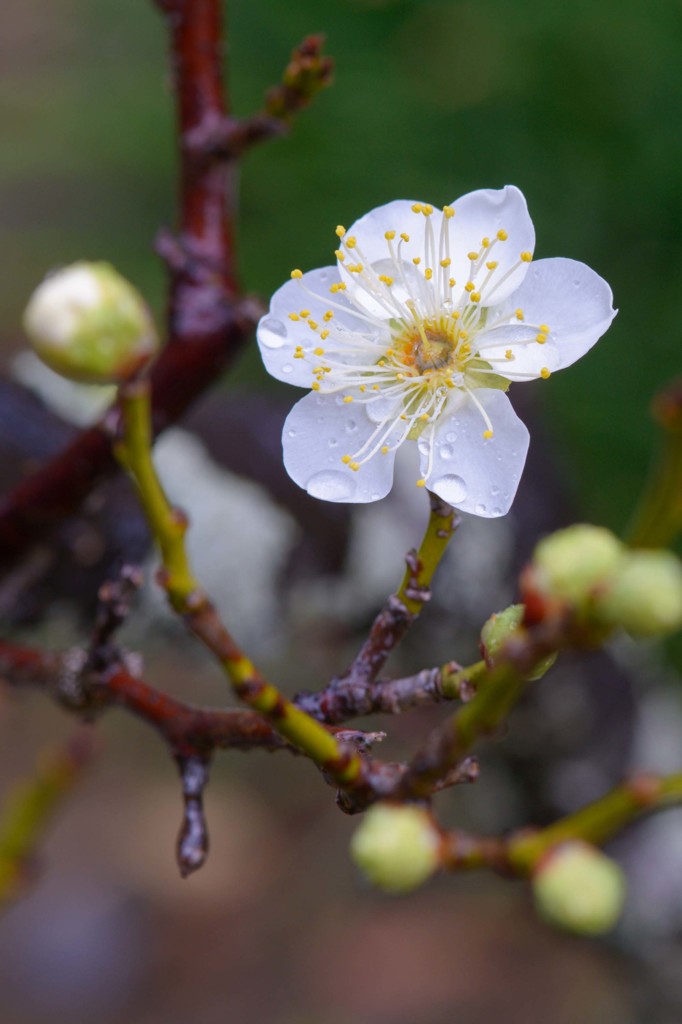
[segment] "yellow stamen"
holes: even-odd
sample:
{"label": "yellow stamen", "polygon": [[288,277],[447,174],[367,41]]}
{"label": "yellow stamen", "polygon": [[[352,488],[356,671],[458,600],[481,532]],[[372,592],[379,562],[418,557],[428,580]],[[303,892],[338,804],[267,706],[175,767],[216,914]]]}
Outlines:
{"label": "yellow stamen", "polygon": [[346,230],[344,226],[340,225],[338,225],[335,230],[336,235],[340,238],[346,233]]}
{"label": "yellow stamen", "polygon": [[546,367],[543,367],[540,372],[541,377],[546,380],[547,379],[551,376],[550,370]]}
{"label": "yellow stamen", "polygon": [[347,396],[344,396],[343,401],[346,405],[353,402],[353,396],[349,395],[345,395]]}
{"label": "yellow stamen", "polygon": [[395,238],[396,234],[395,230],[385,231],[385,238],[387,241],[391,241]]}
{"label": "yellow stamen", "polygon": [[300,319],[299,315],[293,312],[288,314],[289,319],[293,321],[299,321]]}
{"label": "yellow stamen", "polygon": [[302,271],[299,269],[295,269],[291,271],[291,278],[294,279],[301,279],[303,275]]}
{"label": "yellow stamen", "polygon": [[443,206],[443,213],[446,219],[451,219],[455,215],[455,211],[453,207],[449,206]]}
{"label": "yellow stamen", "polygon": [[488,429],[483,432],[483,438],[485,439],[489,439],[493,437],[493,431],[489,429]]}
{"label": "yellow stamen", "polygon": [[418,479],[416,482],[416,486],[422,488],[426,486],[426,480],[424,479]]}
{"label": "yellow stamen", "polygon": [[529,263],[532,261],[532,253],[529,251],[523,251],[520,255],[521,261]]}
{"label": "yellow stamen", "polygon": [[500,241],[506,241],[508,238],[508,234],[506,230],[500,229],[497,233],[496,237]]}

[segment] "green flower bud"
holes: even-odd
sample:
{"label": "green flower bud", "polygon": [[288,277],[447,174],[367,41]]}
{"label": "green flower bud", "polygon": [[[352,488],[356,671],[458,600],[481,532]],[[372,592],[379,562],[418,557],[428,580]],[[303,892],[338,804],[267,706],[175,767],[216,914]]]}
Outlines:
{"label": "green flower bud", "polygon": [[[480,637],[483,657],[488,665],[494,663],[496,656],[508,638],[514,634],[521,626],[524,615],[524,604],[514,604],[498,613],[494,613],[483,626]],[[533,674],[527,677],[531,682],[541,678],[555,662],[557,654],[551,654],[542,660],[537,666]]]}
{"label": "green flower bud", "polygon": [[682,627],[682,565],[677,557],[670,552],[661,550],[644,550],[628,552],[605,591],[599,595],[596,605],[596,612],[611,624],[621,626],[635,636],[645,637],[665,634]]}
{"label": "green flower bud", "polygon": [[583,603],[590,597],[593,590],[607,580],[619,564],[625,549],[621,542],[607,529],[586,524],[578,524],[548,536],[537,545],[533,557],[536,585],[549,596],[577,605]]}
{"label": "green flower bud", "polygon": [[53,370],[62,376],[75,381],[94,384],[120,383],[132,377],[154,358],[159,348],[159,340],[149,312],[141,296],[112,266],[103,262],[96,263],[78,262],[48,276],[32,295],[24,315],[24,328],[37,355]]}
{"label": "green flower bud", "polygon": [[536,909],[548,922],[573,932],[594,935],[606,932],[613,928],[621,913],[625,901],[626,889],[624,874],[617,864],[597,849],[582,841],[572,841],[557,847],[542,860],[532,880]]}
{"label": "green flower bud", "polygon": [[406,892],[419,886],[433,874],[439,865],[438,849],[440,838],[429,813],[421,808],[411,805],[377,804],[369,809],[351,842],[351,854],[353,859],[370,881],[376,886],[390,892]]}

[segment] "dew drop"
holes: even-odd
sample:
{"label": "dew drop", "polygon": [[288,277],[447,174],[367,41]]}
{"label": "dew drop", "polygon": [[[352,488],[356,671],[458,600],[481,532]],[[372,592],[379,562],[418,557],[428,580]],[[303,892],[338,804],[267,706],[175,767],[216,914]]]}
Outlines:
{"label": "dew drop", "polygon": [[287,337],[287,331],[286,327],[281,321],[274,318],[267,318],[261,322],[258,334],[260,342],[266,347],[272,349],[277,349],[283,346]]}
{"label": "dew drop", "polygon": [[357,429],[357,424],[355,420],[348,420],[345,425],[345,428],[348,433],[354,433]]}
{"label": "dew drop", "polygon": [[454,448],[450,445],[444,444],[439,447],[438,451],[442,459],[446,460],[450,460],[454,456],[455,452]]}
{"label": "dew drop", "polygon": [[451,431],[446,434],[446,440],[451,443],[455,442],[457,438],[457,436],[455,432]]}
{"label": "dew drop", "polygon": [[492,497],[496,497],[500,492],[500,490],[499,486],[495,485],[491,487],[491,495]]}
{"label": "dew drop", "polygon": [[373,501],[379,500],[381,496],[378,492],[372,492],[370,496],[370,500]]}
{"label": "dew drop", "polygon": [[318,472],[312,476],[306,485],[306,489],[311,496],[324,500],[335,501],[348,499],[354,494],[356,487],[356,482],[350,475],[340,471],[328,470]]}
{"label": "dew drop", "polygon": [[284,364],[281,369],[281,373],[288,374],[292,372],[293,368],[292,364]]}
{"label": "dew drop", "polygon": [[296,436],[297,432],[293,429],[289,429],[287,433],[290,438],[292,438]]}
{"label": "dew drop", "polygon": [[334,447],[338,445],[338,440],[335,438],[330,438],[329,437],[328,442],[329,447]]}
{"label": "dew drop", "polygon": [[475,513],[478,515],[485,515],[487,511],[486,505],[482,503],[478,503],[475,508]]}
{"label": "dew drop", "polygon": [[430,488],[446,501],[452,504],[458,504],[465,500],[467,496],[467,486],[464,480],[460,476],[452,474],[447,474],[435,480]]}
{"label": "dew drop", "polygon": [[495,516],[499,516],[503,514],[501,507],[497,506],[494,506],[492,510],[492,514]]}

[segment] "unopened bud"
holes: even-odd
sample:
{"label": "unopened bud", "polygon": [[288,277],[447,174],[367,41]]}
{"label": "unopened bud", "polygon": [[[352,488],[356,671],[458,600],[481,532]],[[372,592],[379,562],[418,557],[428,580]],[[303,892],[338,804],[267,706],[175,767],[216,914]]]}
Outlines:
{"label": "unopened bud", "polygon": [[[507,640],[521,628],[524,615],[524,604],[516,604],[510,606],[502,611],[491,615],[484,625],[480,634],[481,650],[485,661],[488,666],[494,664],[497,655]],[[555,662],[557,654],[551,654],[538,663],[533,672],[527,677],[531,682],[541,678]]]}
{"label": "unopened bud", "polygon": [[94,263],[78,262],[48,276],[32,295],[24,315],[24,328],[37,355],[54,371],[66,378],[84,383],[105,384],[119,383],[132,377],[154,358],[158,350],[159,340],[149,312],[141,296],[112,266],[103,262]]}
{"label": "unopened bud", "polygon": [[613,928],[622,911],[626,893],[625,877],[619,866],[599,850],[582,841],[570,841],[556,848],[543,859],[536,870],[532,882],[536,908],[547,921],[564,929],[583,934],[601,934]]}
{"label": "unopened bud", "polygon": [[548,536],[537,545],[532,559],[535,586],[549,596],[577,605],[585,602],[595,589],[607,581],[619,563],[625,550],[621,542],[607,529],[586,524],[577,524]]}
{"label": "unopened bud", "polygon": [[438,850],[440,838],[429,813],[424,809],[411,805],[377,804],[369,809],[351,842],[351,856],[366,876],[375,886],[391,892],[406,892],[419,886],[435,872],[439,863]]}
{"label": "unopened bud", "polygon": [[628,553],[618,568],[606,590],[600,595],[596,605],[597,612],[612,625],[619,625],[635,636],[645,637],[666,634],[682,627],[682,565],[677,557],[670,552],[661,550],[641,550]]}

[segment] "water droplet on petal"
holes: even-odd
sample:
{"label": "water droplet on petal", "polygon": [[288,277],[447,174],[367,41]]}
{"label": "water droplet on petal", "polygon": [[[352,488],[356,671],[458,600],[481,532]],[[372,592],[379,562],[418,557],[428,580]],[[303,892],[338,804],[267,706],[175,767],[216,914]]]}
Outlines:
{"label": "water droplet on petal", "polygon": [[350,474],[339,471],[328,470],[319,472],[313,475],[306,485],[306,489],[311,496],[324,500],[335,501],[348,499],[354,494],[356,487],[356,482]]}
{"label": "water droplet on petal", "polygon": [[372,492],[370,496],[370,500],[373,501],[379,500],[381,496],[378,492]]}
{"label": "water droplet on petal", "polygon": [[288,374],[292,372],[293,368],[292,364],[284,364],[281,369],[281,373]]}
{"label": "water droplet on petal", "polygon": [[354,433],[357,429],[357,424],[355,420],[348,420],[345,425],[345,428],[348,433]]}
{"label": "water droplet on petal", "polygon": [[502,510],[499,506],[495,506],[494,508],[493,506],[492,512],[493,516],[499,516],[503,514]]}
{"label": "water droplet on petal", "polygon": [[491,492],[490,492],[492,497],[496,497],[500,492],[500,490],[499,486],[495,485],[491,487]]}
{"label": "water droplet on petal", "polygon": [[297,432],[293,429],[289,429],[288,432],[288,436],[292,438],[296,436]]}
{"label": "water droplet on petal", "polygon": [[334,447],[338,445],[338,440],[335,438],[330,438],[329,437],[328,442],[329,447]]}
{"label": "water droplet on petal", "polygon": [[452,504],[457,505],[466,499],[467,495],[467,486],[464,480],[460,476],[452,474],[448,474],[434,480],[428,487],[444,500]]}
{"label": "water droplet on petal", "polygon": [[478,503],[475,508],[475,513],[478,515],[485,515],[487,511],[486,505],[482,503]]}
{"label": "water droplet on petal", "polygon": [[268,348],[273,349],[277,349],[283,346],[287,337],[287,330],[285,324],[274,318],[267,318],[261,322],[258,333],[259,341]]}
{"label": "water droplet on petal", "polygon": [[446,440],[451,443],[453,443],[456,441],[457,437],[456,433],[452,431],[451,431],[446,434]]}
{"label": "water droplet on petal", "polygon": [[438,451],[441,458],[445,460],[449,460],[454,457],[455,451],[451,445],[444,444],[438,447]]}

